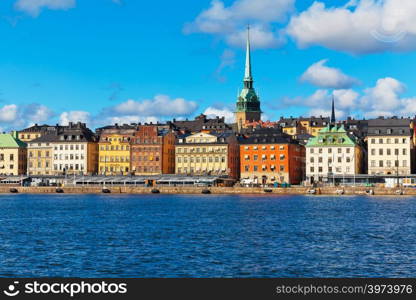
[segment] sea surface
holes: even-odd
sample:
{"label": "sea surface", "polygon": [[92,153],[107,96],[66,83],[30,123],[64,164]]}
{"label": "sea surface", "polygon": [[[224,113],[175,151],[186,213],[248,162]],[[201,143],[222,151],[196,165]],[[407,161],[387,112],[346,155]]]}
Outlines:
{"label": "sea surface", "polygon": [[355,197],[207,195],[25,195],[0,195],[0,277],[416,277],[416,197]]}

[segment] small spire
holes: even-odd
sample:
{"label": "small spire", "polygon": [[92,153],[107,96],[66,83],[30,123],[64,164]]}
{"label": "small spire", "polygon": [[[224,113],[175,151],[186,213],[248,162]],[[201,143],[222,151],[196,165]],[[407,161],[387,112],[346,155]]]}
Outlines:
{"label": "small spire", "polygon": [[335,124],[336,123],[335,110],[335,104],[334,95],[332,95],[332,108],[331,121],[330,119],[331,124]]}

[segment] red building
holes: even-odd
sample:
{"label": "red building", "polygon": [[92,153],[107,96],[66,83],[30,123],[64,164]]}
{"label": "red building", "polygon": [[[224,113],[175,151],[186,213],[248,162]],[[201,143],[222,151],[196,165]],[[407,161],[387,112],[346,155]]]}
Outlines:
{"label": "red building", "polygon": [[172,130],[162,125],[155,124],[153,125],[138,125],[131,142],[131,171],[136,175],[146,175],[169,174],[175,173],[175,135]]}

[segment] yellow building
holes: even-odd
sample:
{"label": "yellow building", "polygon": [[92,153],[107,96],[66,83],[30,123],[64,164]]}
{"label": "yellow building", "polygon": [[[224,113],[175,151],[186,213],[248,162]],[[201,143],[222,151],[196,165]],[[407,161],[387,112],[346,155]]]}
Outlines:
{"label": "yellow building", "polygon": [[56,126],[44,125],[40,125],[36,124],[32,126],[22,130],[18,132],[18,137],[21,141],[26,142],[26,143],[31,141],[56,130],[60,127],[62,127],[58,125]]}
{"label": "yellow building", "polygon": [[27,171],[28,175],[52,175],[53,170],[52,167],[52,156],[53,146],[49,142],[45,142],[38,140],[41,138],[28,142],[28,151],[27,155],[28,165]]}
{"label": "yellow building", "polygon": [[0,175],[14,175],[14,176],[26,174],[27,162],[27,144],[18,139],[17,132],[15,132],[11,134],[0,134]]}
{"label": "yellow building", "polygon": [[102,130],[100,130],[99,149],[99,166],[98,164],[99,174],[106,175],[129,175],[131,172],[130,162],[131,150],[130,142],[136,130],[136,126],[125,125],[121,126],[115,125]]}
{"label": "yellow building", "polygon": [[322,117],[311,117],[303,118],[305,117],[293,118],[294,117],[287,118],[283,118],[282,116],[278,122],[282,129],[284,133],[291,135],[296,135],[309,134],[313,136],[317,136],[320,131],[321,130],[327,127],[330,122],[330,118],[320,116]]}
{"label": "yellow building", "polygon": [[239,177],[239,149],[237,140],[234,134],[230,133],[210,134],[201,132],[185,137],[179,137],[176,144],[175,149],[176,156],[175,173],[180,174],[203,175],[207,174],[218,175],[228,175],[233,178]]}

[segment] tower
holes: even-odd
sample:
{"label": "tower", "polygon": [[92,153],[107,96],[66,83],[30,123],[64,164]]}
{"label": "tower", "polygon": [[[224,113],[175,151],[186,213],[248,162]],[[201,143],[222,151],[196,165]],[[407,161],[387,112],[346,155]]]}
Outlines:
{"label": "tower", "polygon": [[237,99],[235,116],[237,124],[239,130],[244,127],[246,122],[260,121],[261,117],[260,101],[253,87],[253,81],[251,65],[251,60],[250,37],[250,29],[248,26],[247,31],[246,58],[245,67],[245,73],[243,82],[244,84],[243,88],[239,94]]}
{"label": "tower", "polygon": [[331,124],[335,124],[336,123],[335,110],[335,104],[334,95],[332,98],[332,110],[330,122]]}

